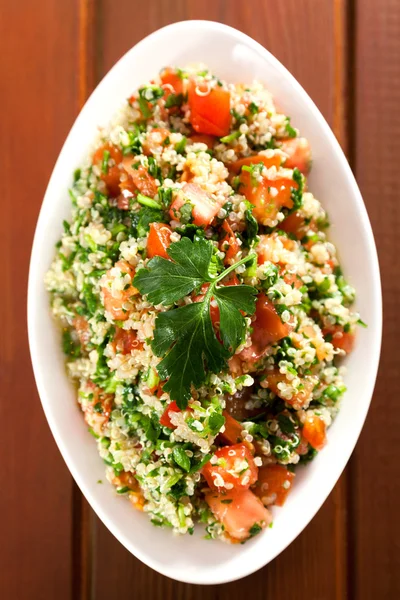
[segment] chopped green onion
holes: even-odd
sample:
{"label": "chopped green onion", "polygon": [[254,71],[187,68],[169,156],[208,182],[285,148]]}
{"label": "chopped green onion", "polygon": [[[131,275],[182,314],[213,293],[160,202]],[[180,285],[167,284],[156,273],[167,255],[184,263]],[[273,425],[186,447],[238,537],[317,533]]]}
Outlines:
{"label": "chopped green onion", "polygon": [[230,143],[241,136],[241,132],[240,131],[236,131],[234,132],[221,138],[220,139],[221,142],[225,144],[229,144]]}
{"label": "chopped green onion", "polygon": [[160,204],[151,198],[142,194],[139,193],[136,198],[138,203],[147,207],[160,209]]}
{"label": "chopped green onion", "polygon": [[108,172],[108,162],[110,157],[110,153],[108,150],[104,150],[102,162],[101,166],[101,170],[103,174],[107,174]]}

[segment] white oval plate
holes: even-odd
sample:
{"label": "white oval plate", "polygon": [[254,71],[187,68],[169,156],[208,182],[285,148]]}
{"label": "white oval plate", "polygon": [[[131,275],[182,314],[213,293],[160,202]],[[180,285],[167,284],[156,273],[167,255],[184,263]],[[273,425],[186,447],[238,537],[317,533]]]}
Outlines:
{"label": "white oval plate", "polygon": [[[329,494],[349,459],[365,419],[372,395],[379,359],[382,321],[380,277],[375,245],[368,217],[359,190],[343,153],[328,125],[305,91],[282,65],[263,47],[239,31],[218,23],[203,21],[187,21],[171,25],[157,31],[136,45],[113,67],[90,97],[74,124],[57,161],[46,192],[38,221],[31,258],[28,295],[28,321],[30,348],[36,381],[45,413],[57,444],[73,476],[92,507],[107,527],[126,548],[142,561],[159,572],[180,581],[201,584],[213,584],[231,581],[246,576],[268,563],[288,546],[310,521]],[[332,223],[330,237],[338,246],[345,275],[358,291],[357,308],[369,327],[359,331],[355,351],[347,358],[346,392],[341,410],[328,435],[329,444],[312,463],[298,473],[294,488],[284,507],[274,510],[274,526],[244,545],[227,545],[217,541],[204,541],[204,530],[199,526],[193,536],[174,537],[170,531],[153,527],[145,514],[133,510],[129,502],[115,494],[109,485],[98,485],[97,481],[104,478],[104,465],[76,404],[75,391],[66,376],[58,331],[50,315],[48,296],[42,281],[54,255],[54,246],[62,232],[62,220],[70,216],[70,200],[67,192],[74,170],[86,155],[100,125],[106,124],[131,93],[166,65],[184,66],[193,62],[203,62],[221,78],[234,82],[262,81],[273,94],[282,110],[292,117],[292,123],[310,140],[313,153],[313,169],[309,182],[311,190],[327,210]]]}

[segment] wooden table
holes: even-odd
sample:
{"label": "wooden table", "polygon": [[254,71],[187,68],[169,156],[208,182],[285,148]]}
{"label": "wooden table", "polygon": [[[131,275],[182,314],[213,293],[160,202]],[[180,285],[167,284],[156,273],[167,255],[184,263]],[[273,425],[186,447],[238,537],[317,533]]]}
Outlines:
{"label": "wooden table", "polygon": [[[400,599],[400,506],[399,447],[400,435],[399,358],[400,190],[398,158],[400,154],[400,0],[196,0],[43,0],[39,2],[21,0],[3,3],[0,18],[0,107],[1,174],[0,251],[2,269],[0,369],[1,401],[0,596],[4,600],[101,600],[123,597],[137,600],[222,599],[361,600]],[[365,428],[346,471],[314,520],[292,545],[267,567],[242,581],[222,586],[201,587],[176,583],[150,570],[127,552],[102,525],[83,500],[54,443],[41,408],[31,370],[25,321],[28,263],[34,227],[47,182],[62,143],[86,97],[119,56],[148,33],[175,20],[206,18],[228,23],[249,34],[274,53],[300,81],[329,121],[347,154],[361,188],[375,232],[383,277],[385,326],[381,365],[375,394]]]}

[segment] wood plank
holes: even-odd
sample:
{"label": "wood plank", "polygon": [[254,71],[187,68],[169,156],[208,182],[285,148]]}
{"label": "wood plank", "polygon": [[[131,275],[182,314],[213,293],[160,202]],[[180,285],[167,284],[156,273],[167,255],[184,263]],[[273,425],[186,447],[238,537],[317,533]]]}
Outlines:
{"label": "wood plank", "polygon": [[[288,67],[314,99],[345,145],[346,141],[346,107],[344,99],[346,84],[345,62],[347,49],[344,38],[346,34],[346,4],[343,0],[321,3],[315,11],[315,0],[289,0],[279,3],[267,3],[259,0],[250,4],[237,0],[227,3],[222,0],[196,2],[160,0],[156,2],[146,3],[122,0],[116,13],[114,4],[109,0],[102,0],[97,30],[102,36],[100,54],[102,58],[98,73],[101,77],[123,53],[148,33],[171,22],[186,19],[213,19],[236,27],[249,34],[268,48]],[[318,514],[302,535],[275,561],[251,577],[222,587],[216,586],[199,587],[174,582],[155,573],[135,559],[118,543],[98,520],[96,525],[94,586],[93,595],[99,600],[125,593],[127,589],[135,590],[135,596],[138,600],[150,597],[155,599],[208,598],[237,600],[251,589],[252,598],[279,597],[292,597],[295,584],[295,599],[344,600],[347,596],[346,549],[346,476],[345,474]]]}
{"label": "wood plank", "polygon": [[0,511],[3,517],[0,551],[0,598],[71,599],[72,518],[71,509],[72,480],[52,438],[40,404],[32,374],[26,336],[26,294],[28,267],[33,232],[43,195],[53,164],[77,111],[76,80],[76,54],[72,41],[76,36],[76,11],[74,3],[45,0],[39,5],[25,0],[3,4],[0,17],[0,35],[3,50],[0,56],[1,105],[0,136],[3,151],[0,165],[2,212],[0,223],[0,254],[2,258],[2,280],[0,302],[2,337],[0,348],[0,385],[3,456],[0,474]]}
{"label": "wood plank", "polygon": [[400,438],[398,423],[398,385],[400,354],[399,350],[400,324],[398,312],[400,258],[398,176],[397,158],[400,152],[400,121],[398,115],[400,100],[400,6],[397,0],[381,0],[378,8],[373,0],[357,0],[356,5],[356,109],[354,113],[356,156],[356,175],[371,219],[379,254],[383,288],[384,334],[379,376],[368,418],[356,450],[351,472],[354,483],[351,519],[354,524],[353,566],[355,577],[352,597],[358,600],[368,600],[374,598],[400,598],[399,566],[400,562],[400,522],[398,515],[400,488],[398,453]]}

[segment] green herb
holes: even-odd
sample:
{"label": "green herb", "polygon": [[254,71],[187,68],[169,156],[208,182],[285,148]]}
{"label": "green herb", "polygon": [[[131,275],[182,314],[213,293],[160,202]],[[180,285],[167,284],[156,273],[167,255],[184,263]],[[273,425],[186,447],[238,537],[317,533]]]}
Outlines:
{"label": "green herb", "polygon": [[250,537],[253,537],[258,534],[262,531],[262,527],[259,524],[255,523],[250,529],[249,531]]}
{"label": "green herb", "polygon": [[212,435],[216,435],[218,433],[225,422],[225,418],[222,414],[215,412],[210,415],[210,416],[208,420],[208,425]]}
{"label": "green herb", "polygon": [[357,324],[364,328],[367,328],[368,326],[360,317],[357,321]]}
{"label": "green herb", "polygon": [[226,136],[220,138],[220,141],[225,144],[229,144],[230,143],[236,139],[240,137],[241,133],[240,131],[234,131],[234,132]]}
{"label": "green herb", "polygon": [[171,93],[168,97],[165,102],[165,108],[171,108],[176,106],[179,107],[181,106],[184,100],[184,97],[182,93],[177,94]]}
{"label": "green herb", "polygon": [[248,107],[249,110],[252,115],[257,114],[259,111],[259,107],[253,102],[251,102]]}
{"label": "green herb", "polygon": [[124,494],[130,491],[130,488],[126,486],[125,486],[121,488],[119,488],[116,490],[118,494]]}
{"label": "green herb", "polygon": [[245,211],[246,228],[242,235],[244,242],[243,246],[249,248],[256,239],[258,232],[258,223],[253,214],[251,208],[247,208]]}
{"label": "green herb", "polygon": [[157,100],[161,98],[164,94],[164,90],[158,86],[153,85],[149,85],[139,89],[139,97],[138,101],[143,117],[147,119],[153,114],[149,108],[148,104],[156,105]]}
{"label": "green herb", "polygon": [[172,188],[165,188],[159,187],[158,190],[158,196],[160,201],[163,208],[168,209],[170,206],[172,202],[172,198],[173,190]]}
{"label": "green herb", "polygon": [[277,266],[272,263],[271,263],[266,266],[264,273],[265,279],[262,280],[262,284],[265,289],[267,289],[276,284],[278,280],[279,276],[279,271]]}
{"label": "green herb", "polygon": [[181,140],[177,143],[175,145],[175,151],[179,154],[184,154],[187,143],[187,139],[184,135]]}
{"label": "green herb", "polygon": [[186,452],[182,445],[177,445],[173,448],[172,455],[173,459],[177,465],[183,469],[184,471],[189,472],[191,468],[191,464],[190,459],[186,453]]}
{"label": "green herb", "polygon": [[298,210],[302,206],[303,202],[304,181],[304,177],[297,167],[293,171],[293,179],[298,185],[298,189],[292,188],[291,197],[293,203],[293,207],[291,210],[291,212]]}
{"label": "green herb", "polygon": [[150,175],[161,182],[162,180],[162,174],[161,169],[158,165],[154,158],[155,157],[148,157],[148,171]]}
{"label": "green herb", "polygon": [[144,206],[146,206],[150,208],[159,209],[161,208],[159,203],[151,198],[140,193],[138,193],[136,199],[138,203]]}
{"label": "green herb", "polygon": [[240,124],[246,123],[246,118],[238,113],[235,109],[231,109],[231,113],[234,118],[240,127]]}
{"label": "green herb", "polygon": [[145,206],[139,210],[139,212],[134,215],[132,222],[133,232],[136,236],[141,238],[146,236],[150,228],[150,224],[154,222],[164,222],[163,214],[158,204],[158,208],[154,208]]}
{"label": "green herb", "polygon": [[295,433],[295,425],[290,417],[287,415],[280,413],[277,418],[279,426],[283,434],[291,434]]}
{"label": "green herb", "polygon": [[290,121],[290,117],[286,117],[285,130],[289,138],[293,138],[297,137],[297,133],[295,129],[291,126]]}
{"label": "green herb", "polygon": [[81,175],[81,169],[78,168],[74,171],[73,176],[73,180],[75,184],[80,179]]}
{"label": "green herb", "polygon": [[[206,378],[206,366],[212,373],[218,373],[225,367],[227,358],[233,353],[243,340],[246,327],[246,322],[240,310],[249,315],[254,314],[256,289],[247,285],[217,287],[218,283],[239,266],[251,260],[253,256],[248,256],[216,276],[210,273],[213,263],[214,248],[211,242],[201,239],[191,240],[185,237],[170,246],[168,252],[171,261],[160,257],[154,257],[145,268],[138,271],[134,280],[135,287],[154,305],[161,304],[169,307],[192,292],[199,290],[202,284],[208,283],[209,287],[202,301],[190,304],[161,313],[157,317],[152,348],[154,353],[163,359],[156,368],[162,380],[169,379],[163,388],[181,408],[185,408],[190,397],[191,384],[200,387]],[[220,326],[221,344],[215,334],[210,315],[210,303],[212,298],[216,299],[220,313]]]}
{"label": "green herb", "polygon": [[193,465],[190,471],[191,474],[200,470],[208,463],[212,456],[211,454],[206,454],[202,459],[201,461]]}
{"label": "green herb", "polygon": [[256,187],[259,183],[259,178],[264,167],[264,165],[262,162],[258,163],[257,163],[249,165],[243,165],[242,167],[242,171],[244,171],[249,172],[252,185]]}
{"label": "green herb", "polygon": [[62,347],[64,352],[67,356],[71,356],[76,358],[80,356],[81,353],[79,344],[75,343],[73,339],[70,330],[64,329],[62,336]]}
{"label": "green herb", "polygon": [[107,174],[108,172],[108,162],[110,157],[110,153],[108,150],[104,150],[103,155],[103,157],[101,165],[101,170],[103,174]]}

